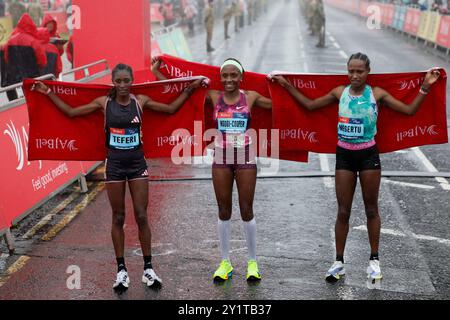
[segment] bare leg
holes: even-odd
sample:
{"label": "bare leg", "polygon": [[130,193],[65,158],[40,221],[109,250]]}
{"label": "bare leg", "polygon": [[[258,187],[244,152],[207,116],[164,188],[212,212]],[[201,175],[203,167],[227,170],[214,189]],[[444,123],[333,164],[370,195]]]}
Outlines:
{"label": "bare leg", "polygon": [[106,187],[109,200],[112,210],[112,221],[111,234],[116,257],[117,258],[124,257],[124,232],[123,227],[125,220],[125,182],[115,182],[111,183],[107,183]]}
{"label": "bare leg", "polygon": [[151,233],[149,225],[147,213],[148,201],[148,179],[136,179],[138,180],[129,181],[129,187],[131,195],[133,202],[134,213],[139,232],[139,239],[141,246],[143,256],[151,256]]}
{"label": "bare leg", "polygon": [[346,241],[349,229],[349,221],[354,193],[356,188],[357,176],[356,172],[345,170],[336,170],[335,180],[335,184],[338,207],[338,211],[335,226],[336,256],[343,256],[345,248]]}
{"label": "bare leg", "polygon": [[256,185],[257,169],[238,169],[236,175],[236,182],[238,190],[239,198],[239,203],[241,214],[242,219],[245,221],[249,221],[254,218],[253,209],[253,203]]}
{"label": "bare leg", "polygon": [[380,236],[381,222],[378,205],[378,199],[380,186],[381,176],[381,170],[366,170],[361,172],[360,173],[360,180],[365,208],[367,219],[367,226],[370,245],[371,249],[371,253],[378,253]]}

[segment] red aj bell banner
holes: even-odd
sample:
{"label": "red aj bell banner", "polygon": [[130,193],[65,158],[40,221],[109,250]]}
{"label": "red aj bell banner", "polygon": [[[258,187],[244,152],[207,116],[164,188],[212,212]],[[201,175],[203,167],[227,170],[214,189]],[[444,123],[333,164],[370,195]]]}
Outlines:
{"label": "red aj bell banner", "polygon": [[[28,108],[30,128],[29,133],[28,160],[104,160],[106,156],[104,125],[104,113],[100,111],[81,117],[69,118],[60,111],[46,95],[30,90],[35,80],[31,79],[26,79],[23,86]],[[146,158],[170,157],[174,147],[187,146],[187,150],[181,148],[177,155],[185,157],[202,155],[204,144],[202,140],[203,128],[203,108],[205,101],[206,88],[201,87],[196,89],[192,95],[175,114],[170,114],[148,110],[144,110],[143,123],[143,139]],[[98,97],[107,95],[112,86],[104,85],[83,84],[49,81],[43,81],[55,94],[72,107],[80,106],[89,103]],[[156,101],[167,103],[173,102],[183,89],[199,77],[155,82],[132,86],[132,93],[147,95]]]}
{"label": "red aj bell banner", "polygon": [[[379,106],[376,140],[379,150],[383,153],[422,145],[448,143],[446,112],[446,87],[447,77],[444,69],[440,69],[440,77],[437,82],[432,85],[429,93],[416,114],[412,116],[401,114],[383,105]],[[321,153],[335,153],[337,141],[338,103],[314,111],[310,111],[298,105],[289,93],[277,83],[272,82],[269,86],[273,103],[273,111],[274,127],[280,129],[280,149],[293,150],[306,150]],[[416,72],[412,73],[374,74],[368,76],[367,83],[373,87],[377,86],[386,90],[394,97],[408,104],[414,100],[424,79],[426,72]],[[323,96],[339,85],[348,85],[348,75],[289,74],[279,72],[295,87],[306,96],[311,99]]]}
{"label": "red aj bell banner", "polygon": [[[308,162],[308,152],[297,149],[295,150],[275,147],[272,143],[272,140],[278,141],[276,136],[272,135],[271,129],[273,129],[272,111],[255,106],[252,110],[252,115],[251,128],[255,130],[259,133],[259,139],[258,156],[263,157],[268,156],[285,160],[304,162]],[[207,65],[188,61],[165,54],[158,57],[161,61],[161,63],[159,71],[167,78],[173,78],[199,76],[204,76],[210,79],[210,89],[215,90],[223,91],[223,85],[220,79],[220,67]],[[267,83],[268,81],[266,75],[245,71],[242,83],[240,87],[244,90],[250,90],[255,91],[266,97],[270,98],[270,94]],[[205,107],[205,125],[206,129],[215,128],[215,124],[213,120],[213,107],[209,105]],[[274,154],[274,150],[279,150],[279,155]],[[260,133],[267,133],[264,137]]]}

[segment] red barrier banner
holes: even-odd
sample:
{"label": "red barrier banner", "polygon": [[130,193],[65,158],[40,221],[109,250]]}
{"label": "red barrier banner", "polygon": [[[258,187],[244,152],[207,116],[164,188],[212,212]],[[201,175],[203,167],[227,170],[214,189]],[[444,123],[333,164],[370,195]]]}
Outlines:
{"label": "red barrier banner", "polygon": [[369,13],[367,11],[368,8],[371,4],[367,1],[360,0],[359,11],[359,15],[363,17],[368,17],[369,15]]}
{"label": "red barrier banner", "polygon": [[[0,145],[2,165],[0,167],[0,175],[2,179],[0,186],[0,230],[4,227],[10,227],[12,222],[17,218],[45,199],[59,188],[69,181],[77,177],[80,172],[81,167],[79,162],[50,161],[28,161],[27,156],[28,152],[27,147],[29,139],[29,130],[27,109],[25,104],[5,111],[0,111]],[[47,120],[47,127],[49,123]]]}
{"label": "red barrier banner", "polygon": [[[223,91],[223,85],[220,79],[220,67],[207,65],[188,61],[165,54],[159,57],[162,62],[159,70],[166,78],[173,78],[189,76],[206,76],[211,80],[210,85],[210,89]],[[252,108],[252,117],[251,128],[259,132],[267,132],[266,142],[261,144],[265,146],[258,149],[258,156],[272,156],[271,151],[271,144],[272,138],[271,134],[272,124],[272,111],[258,107]],[[247,71],[245,70],[242,84],[239,86],[244,90],[250,90],[255,91],[266,97],[270,98],[270,94],[267,83],[268,83],[266,75]],[[307,152],[297,150],[298,154],[294,155],[293,151],[285,154],[285,150],[281,148],[279,151],[279,159],[289,160],[303,162],[307,162],[308,158]],[[206,129],[216,128],[213,119],[213,111],[210,105],[205,106],[205,123]]]}
{"label": "red barrier banner", "polygon": [[390,4],[386,4],[378,3],[376,4],[381,8],[382,24],[387,26],[391,26],[394,16],[395,10],[395,6]]}
{"label": "red barrier banner", "polygon": [[443,47],[450,48],[450,17],[448,16],[442,16],[441,18],[439,30],[437,37],[436,43]]}
{"label": "red barrier banner", "polygon": [[417,35],[418,29],[419,29],[421,12],[419,9],[416,9],[408,8],[406,14],[404,26],[403,31],[404,31],[409,34],[413,35]]}
{"label": "red barrier banner", "polygon": [[359,12],[359,1],[355,1],[352,0],[348,1],[348,3],[350,12],[355,13],[353,14],[358,14]]}
{"label": "red barrier banner", "polygon": [[44,13],[51,15],[57,22],[57,32],[60,34],[65,34],[69,33],[69,30],[67,24],[67,13],[63,11],[49,11]]}
{"label": "red barrier banner", "polygon": [[[383,153],[422,145],[448,143],[446,113],[446,71],[440,68],[441,76],[431,89],[416,115],[410,116],[401,114],[383,105],[379,106],[377,127],[379,131],[375,137],[379,150]],[[298,105],[288,92],[278,84],[271,82],[270,87],[274,109],[274,126],[280,129],[280,147],[289,150],[305,150],[322,153],[335,153],[337,142],[338,105],[337,103],[315,111],[309,111]],[[380,74],[369,75],[368,84],[384,88],[394,97],[409,104],[417,95],[424,78],[426,72],[416,72],[414,73]],[[348,85],[348,77],[344,75],[331,75],[289,74],[285,77],[305,95],[312,99],[325,95],[338,85]]]}
{"label": "red barrier banner", "polygon": [[387,4],[385,7],[386,13],[386,24],[387,26],[391,26],[393,23],[394,18],[395,14],[395,5],[391,4]]}
{"label": "red barrier banner", "polygon": [[[106,155],[103,111],[99,111],[82,117],[68,118],[53,104],[47,96],[30,90],[35,80],[26,78],[23,86],[28,108],[30,123],[29,148],[28,158],[38,160],[104,160]],[[202,155],[203,147],[202,138],[203,122],[203,110],[206,88],[198,88],[174,115],[146,110],[143,115],[143,132],[144,151],[147,158],[170,157],[172,150],[175,146],[188,144],[191,155]],[[98,97],[107,95],[112,86],[51,81],[44,81],[62,100],[72,106],[78,106],[86,104]],[[159,102],[170,103],[196,78],[181,79],[156,82],[133,86],[132,90],[133,94],[144,94]],[[174,137],[173,132],[178,129],[182,130]],[[195,127],[196,122],[200,124],[200,127]],[[47,124],[51,122],[51,127]]]}

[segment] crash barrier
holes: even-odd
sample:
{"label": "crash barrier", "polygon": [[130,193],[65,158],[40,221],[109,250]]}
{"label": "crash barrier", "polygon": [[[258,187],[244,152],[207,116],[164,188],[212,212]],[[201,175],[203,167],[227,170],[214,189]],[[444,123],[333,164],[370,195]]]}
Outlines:
{"label": "crash barrier", "polygon": [[[164,28],[152,33],[152,42],[156,42],[157,46],[158,46],[161,53],[165,53],[174,56],[190,61],[192,61],[193,57],[188,44],[185,38],[184,34],[182,30],[177,24],[173,24],[175,25]],[[152,52],[154,47],[152,43]]]}
{"label": "crash barrier", "polygon": [[443,48],[449,53],[450,45],[450,16],[442,15],[438,12],[434,11],[422,11],[418,8],[397,5],[365,0],[325,0],[327,4],[363,17],[369,17],[379,13],[381,18],[381,24],[385,26],[404,33],[408,35]]}
{"label": "crash barrier", "polygon": [[[85,176],[97,168],[102,162],[56,161],[28,161],[27,151],[28,147],[28,131],[29,127],[27,106],[24,98],[20,98],[0,107],[0,145],[2,164],[0,168],[0,175],[2,179],[0,186],[0,235],[6,235],[7,242],[11,241],[9,228],[24,218],[35,209],[75,181],[79,181],[82,192],[87,192]],[[108,79],[110,75],[109,66],[105,60],[101,60],[63,73],[62,77],[81,71],[85,76],[76,82],[89,82],[101,79]],[[51,148],[61,148],[70,147],[70,141],[66,141],[58,139],[40,139],[39,143]],[[0,89],[0,94],[12,89],[20,89],[22,83]],[[54,75],[49,74],[36,79],[54,79]],[[103,70],[93,73],[88,69],[94,69],[103,66]],[[7,247],[12,247],[9,242]]]}

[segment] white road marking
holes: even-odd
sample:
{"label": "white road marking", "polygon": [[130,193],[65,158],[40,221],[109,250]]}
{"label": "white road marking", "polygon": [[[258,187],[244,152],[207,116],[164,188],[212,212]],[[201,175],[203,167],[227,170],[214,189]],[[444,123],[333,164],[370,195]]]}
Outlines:
{"label": "white road marking", "polygon": [[343,50],[339,50],[339,54],[345,59],[347,60],[349,57]]}
{"label": "white road marking", "polygon": [[[414,153],[421,161],[425,167],[427,171],[432,172],[439,172],[436,167],[432,164],[422,151],[417,147],[413,147],[415,148],[411,148]],[[446,179],[442,177],[436,177],[435,179],[440,185],[444,190],[450,191],[450,185],[447,179]]]}
{"label": "white road marking", "polygon": [[[328,156],[325,154],[319,154],[319,158],[321,171],[328,172],[330,171],[329,161],[328,160]],[[325,186],[328,188],[332,188],[334,187],[333,180],[331,177],[323,177],[323,181]]]}
{"label": "white road marking", "polygon": [[433,189],[436,187],[427,185],[413,183],[409,183],[405,182],[397,181],[386,179],[385,179],[382,181],[389,183],[403,186],[410,187],[418,188],[423,189]]}
{"label": "white road marking", "polygon": [[[178,252],[177,251],[172,243],[155,243],[153,244],[152,245],[152,256],[163,256],[172,254],[176,252]],[[156,248],[159,247],[173,247],[170,249],[166,249],[159,253],[155,253],[154,254],[153,249]],[[142,249],[140,248],[133,250],[133,254],[139,256],[143,256]]]}
{"label": "white road marking", "polygon": [[[422,240],[435,241],[439,243],[449,245],[450,247],[450,239],[445,239],[437,237],[425,235],[418,235],[412,232],[412,236],[416,239]],[[401,231],[392,229],[385,228],[381,228],[381,233],[385,234],[394,235],[392,236],[406,237],[407,235]],[[361,226],[354,227],[352,228],[356,230],[367,231],[367,227],[365,225],[361,225]]]}

